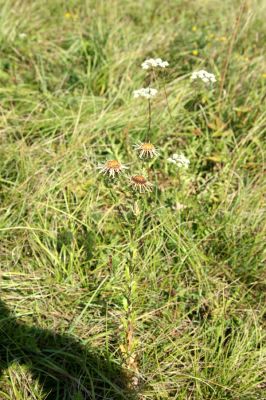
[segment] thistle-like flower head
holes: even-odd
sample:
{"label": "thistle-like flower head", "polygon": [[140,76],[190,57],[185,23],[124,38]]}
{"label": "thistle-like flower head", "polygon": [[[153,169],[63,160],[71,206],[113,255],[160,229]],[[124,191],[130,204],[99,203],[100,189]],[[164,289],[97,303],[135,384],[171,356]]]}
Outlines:
{"label": "thistle-like flower head", "polygon": [[153,157],[158,155],[159,154],[157,150],[153,144],[149,142],[144,142],[134,145],[134,146],[138,153],[140,158],[153,158]]}
{"label": "thistle-like flower head", "polygon": [[107,174],[109,174],[110,177],[114,178],[116,174],[117,175],[120,174],[123,170],[129,168],[118,161],[113,159],[114,160],[108,160],[103,164],[101,164],[96,168],[100,170],[100,173]]}
{"label": "thistle-like flower head", "polygon": [[153,185],[142,175],[134,175],[130,177],[130,183],[133,187],[134,189],[139,191],[141,193],[148,191],[148,192],[152,190],[153,189],[151,189]]}

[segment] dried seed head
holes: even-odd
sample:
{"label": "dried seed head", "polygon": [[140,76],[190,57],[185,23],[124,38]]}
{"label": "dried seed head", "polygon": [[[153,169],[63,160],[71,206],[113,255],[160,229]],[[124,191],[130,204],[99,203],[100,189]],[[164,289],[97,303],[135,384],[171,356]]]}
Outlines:
{"label": "dried seed head", "polygon": [[144,157],[151,158],[159,154],[158,153],[158,152],[153,144],[149,142],[143,142],[145,143],[141,143],[134,145],[135,149],[139,152],[139,156],[140,158]]}
{"label": "dried seed head", "polygon": [[152,184],[142,175],[135,175],[130,178],[131,183],[135,190],[136,189],[140,191],[140,193],[141,193],[145,191],[151,191]]}
{"label": "dried seed head", "polygon": [[147,181],[145,177],[141,175],[134,175],[136,176],[132,176],[132,178],[131,178],[134,183],[142,185],[145,185]]}
{"label": "dried seed head", "polygon": [[153,144],[149,143],[143,143],[141,147],[143,150],[150,151],[155,149]]}
{"label": "dried seed head", "polygon": [[119,170],[121,168],[121,164],[116,160],[108,160],[106,163],[106,168],[110,169]]}
{"label": "dried seed head", "polygon": [[100,173],[109,174],[109,176],[114,177],[115,177],[115,173],[116,174],[122,173],[123,169],[127,169],[128,167],[120,163],[119,161],[115,160],[108,160],[103,164],[100,165],[96,168],[100,169]]}

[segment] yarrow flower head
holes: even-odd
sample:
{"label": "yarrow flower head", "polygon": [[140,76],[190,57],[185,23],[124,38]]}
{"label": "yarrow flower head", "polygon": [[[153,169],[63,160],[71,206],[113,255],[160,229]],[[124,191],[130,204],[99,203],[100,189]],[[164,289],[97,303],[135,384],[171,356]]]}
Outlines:
{"label": "yarrow flower head", "polygon": [[157,58],[155,59],[151,58],[146,60],[141,64],[142,69],[147,70],[151,68],[155,68],[160,67],[158,68],[163,68],[163,69],[169,66],[169,63],[167,61],[163,61],[161,58]]}
{"label": "yarrow flower head", "polygon": [[120,173],[125,169],[129,168],[118,161],[116,160],[107,160],[104,164],[100,164],[97,168],[98,169],[100,169],[100,173],[106,174],[110,174],[108,175],[113,178]]}
{"label": "yarrow flower head", "polygon": [[190,163],[189,159],[182,154],[173,154],[172,156],[167,159],[167,161],[174,164],[179,168],[183,168],[187,169]]}
{"label": "yarrow flower head", "polygon": [[134,189],[139,191],[141,193],[148,191],[148,192],[152,190],[153,189],[151,189],[153,185],[142,175],[134,175],[130,177],[130,182]]}
{"label": "yarrow flower head", "polygon": [[192,73],[191,77],[191,81],[195,81],[200,80],[206,84],[207,85],[209,85],[216,82],[216,78],[215,75],[204,70],[199,70],[201,71],[196,71]]}
{"label": "yarrow flower head", "polygon": [[134,90],[133,93],[134,98],[143,97],[149,99],[155,96],[156,96],[157,92],[158,92],[157,89],[151,88],[140,88],[142,89]]}
{"label": "yarrow flower head", "polygon": [[138,151],[140,159],[141,158],[153,158],[153,157],[158,155],[159,154],[157,150],[153,144],[149,142],[143,142],[145,143],[141,143],[134,145],[135,149]]}

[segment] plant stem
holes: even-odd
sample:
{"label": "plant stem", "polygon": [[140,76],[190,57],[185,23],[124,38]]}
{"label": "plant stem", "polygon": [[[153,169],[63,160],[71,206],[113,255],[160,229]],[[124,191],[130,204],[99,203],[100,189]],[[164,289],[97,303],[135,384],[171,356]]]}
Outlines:
{"label": "plant stem", "polygon": [[166,89],[165,83],[163,80],[163,85],[164,93],[166,101],[167,107],[171,120],[173,120],[173,118],[170,107],[167,94]]}
{"label": "plant stem", "polygon": [[221,102],[225,80],[226,75],[228,70],[229,64],[233,49],[237,36],[239,30],[241,18],[244,12],[246,4],[246,1],[244,0],[241,5],[238,13],[236,19],[233,34],[232,32],[231,40],[228,47],[227,54],[226,58],[224,62],[222,73],[220,84],[219,93],[219,110],[221,107]]}
{"label": "plant stem", "polygon": [[150,134],[151,126],[151,101],[152,100],[148,99],[148,128],[146,132],[145,139],[146,143]]}
{"label": "plant stem", "polygon": [[148,111],[149,115],[148,126],[148,133],[150,133],[151,127],[151,101],[152,100],[148,99]]}

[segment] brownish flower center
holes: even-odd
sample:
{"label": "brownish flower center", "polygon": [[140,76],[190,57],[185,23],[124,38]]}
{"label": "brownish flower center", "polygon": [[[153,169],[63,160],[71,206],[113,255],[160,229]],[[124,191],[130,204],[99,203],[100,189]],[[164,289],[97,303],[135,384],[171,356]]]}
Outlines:
{"label": "brownish flower center", "polygon": [[141,145],[141,149],[145,151],[150,151],[154,150],[154,145],[150,143],[144,143]]}
{"label": "brownish flower center", "polygon": [[144,176],[138,175],[134,176],[131,177],[133,178],[131,178],[134,183],[141,185],[145,185],[147,182],[147,181]]}
{"label": "brownish flower center", "polygon": [[116,170],[120,169],[121,165],[117,160],[110,160],[106,162],[106,168],[110,169],[114,169]]}

